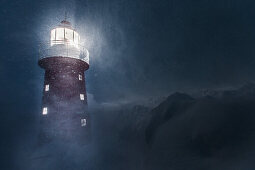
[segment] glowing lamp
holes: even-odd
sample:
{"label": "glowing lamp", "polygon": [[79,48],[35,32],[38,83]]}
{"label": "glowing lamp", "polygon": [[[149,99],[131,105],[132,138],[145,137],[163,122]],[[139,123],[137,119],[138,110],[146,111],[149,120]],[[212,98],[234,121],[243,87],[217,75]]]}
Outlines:
{"label": "glowing lamp", "polygon": [[84,61],[88,64],[89,64],[89,54],[87,49],[80,45],[80,35],[72,27],[69,21],[63,20],[59,25],[50,31],[50,43],[43,44],[43,45],[40,50],[40,59],[45,58],[54,57],[58,56],[65,57],[80,59]]}
{"label": "glowing lamp", "polygon": [[80,37],[78,33],[73,29],[68,21],[62,21],[60,25],[58,27],[51,30],[51,46],[60,44],[64,44],[73,46],[77,48],[79,48],[80,41]]}

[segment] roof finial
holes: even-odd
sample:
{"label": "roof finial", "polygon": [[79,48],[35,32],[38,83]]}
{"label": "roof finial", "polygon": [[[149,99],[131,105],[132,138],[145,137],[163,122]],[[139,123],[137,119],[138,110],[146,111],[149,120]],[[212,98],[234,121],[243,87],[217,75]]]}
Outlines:
{"label": "roof finial", "polygon": [[67,20],[67,12],[65,12],[65,17],[63,21],[61,21],[61,25],[66,27],[70,27],[71,25],[72,24],[68,21]]}

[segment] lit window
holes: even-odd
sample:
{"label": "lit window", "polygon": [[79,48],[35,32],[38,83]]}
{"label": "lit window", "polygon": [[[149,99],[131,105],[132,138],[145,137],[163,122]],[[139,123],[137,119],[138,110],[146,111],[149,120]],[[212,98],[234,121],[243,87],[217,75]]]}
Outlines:
{"label": "lit window", "polygon": [[79,80],[82,80],[82,75],[79,74]]}
{"label": "lit window", "polygon": [[84,94],[80,94],[80,100],[84,100]]}
{"label": "lit window", "polygon": [[[62,43],[60,44],[63,44],[64,38],[64,28],[63,28],[59,27],[61,28],[56,28],[56,41],[58,41]],[[61,42],[61,41],[62,41],[63,42]]]}
{"label": "lit window", "polygon": [[48,111],[47,107],[44,107],[43,110],[42,114],[45,115],[46,115]]}
{"label": "lit window", "polygon": [[79,44],[80,37],[78,33],[76,32],[74,32],[74,44]]}
{"label": "lit window", "polygon": [[49,84],[45,85],[45,91],[49,91],[49,85],[47,85]]}
{"label": "lit window", "polygon": [[74,46],[78,48],[80,40],[80,37],[78,33],[72,29],[60,27],[56,28],[52,30],[51,31],[51,46],[58,44],[66,44],[66,43],[70,45]]}
{"label": "lit window", "polygon": [[86,119],[81,119],[81,126],[86,126]]}

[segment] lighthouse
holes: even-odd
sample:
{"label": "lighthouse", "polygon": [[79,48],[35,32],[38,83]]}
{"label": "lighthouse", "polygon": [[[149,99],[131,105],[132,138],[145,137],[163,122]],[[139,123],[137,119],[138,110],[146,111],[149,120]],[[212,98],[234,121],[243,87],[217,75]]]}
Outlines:
{"label": "lighthouse", "polygon": [[42,103],[40,117],[40,138],[41,142],[51,141],[55,139],[60,139],[66,141],[77,141],[85,144],[88,139],[90,131],[90,120],[87,105],[87,101],[85,77],[85,71],[89,69],[89,52],[80,44],[80,36],[76,30],[72,27],[70,22],[65,19],[57,26],[50,31],[49,41],[47,43],[43,43],[39,53],[40,55],[38,65],[45,70],[44,79]]}

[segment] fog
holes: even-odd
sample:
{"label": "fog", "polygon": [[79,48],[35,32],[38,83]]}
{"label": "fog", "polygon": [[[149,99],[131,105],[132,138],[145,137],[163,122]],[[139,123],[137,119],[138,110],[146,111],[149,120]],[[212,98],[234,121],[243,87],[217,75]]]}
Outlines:
{"label": "fog", "polygon": [[[217,90],[227,91],[231,89],[237,89],[246,83],[254,81],[255,74],[254,45],[255,36],[254,11],[255,3],[247,0],[221,1],[182,1],[172,0],[154,1],[102,0],[40,1],[23,0],[25,1],[4,0],[0,1],[0,18],[2,23],[0,30],[1,44],[0,48],[1,52],[0,73],[1,133],[2,169],[129,169],[155,169],[167,167],[169,169],[223,169],[252,169],[253,143],[253,98],[248,94],[253,94],[249,89],[244,97],[231,97],[229,103],[225,103],[225,98]],[[39,129],[39,116],[41,112],[41,103],[43,86],[44,72],[37,64],[39,56],[38,52],[40,44],[49,41],[50,30],[59,24],[65,18],[65,11],[69,20],[81,36],[83,45],[87,48],[90,54],[90,67],[86,74],[86,81],[89,107],[92,119],[92,140],[90,144],[81,148],[75,145],[56,141],[39,149],[36,145],[37,136]],[[153,122],[153,109],[177,91],[191,96],[197,104],[193,104],[184,111],[180,111],[181,115],[176,117],[168,116],[164,117],[165,111],[160,109],[158,113],[163,115],[154,126]],[[200,102],[200,97],[206,94],[214,98],[207,106]],[[241,106],[235,112],[231,110],[238,102]],[[152,141],[146,141],[146,133],[151,134]],[[211,91],[206,89],[215,89]]]}

